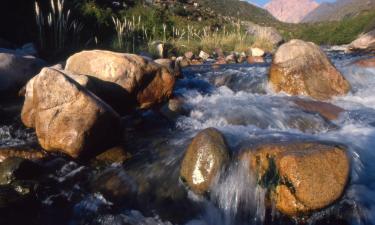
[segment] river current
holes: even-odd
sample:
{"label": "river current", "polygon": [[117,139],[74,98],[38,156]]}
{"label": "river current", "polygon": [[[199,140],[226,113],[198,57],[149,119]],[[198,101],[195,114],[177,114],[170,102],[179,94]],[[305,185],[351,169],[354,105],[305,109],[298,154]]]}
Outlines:
{"label": "river current", "polygon": [[[346,110],[335,121],[328,121],[317,114],[306,112],[293,103],[292,98],[284,93],[274,93],[267,84],[267,73],[272,59],[267,58],[266,63],[256,65],[240,64],[215,67],[210,65],[194,66],[183,70],[184,78],[176,82],[175,95],[184,99],[184,113],[172,119],[151,111],[143,112],[139,115],[125,118],[126,134],[124,138],[125,145],[134,156],[123,165],[114,164],[103,168],[94,168],[71,161],[65,161],[50,175],[59,185],[54,185],[38,197],[42,203],[39,210],[40,224],[65,224],[74,225],[87,224],[110,225],[140,224],[149,225],[163,224],[212,225],[294,224],[298,223],[317,224],[375,224],[375,68],[361,68],[352,64],[355,60],[374,56],[362,55],[352,55],[326,49],[326,53],[352,86],[352,91],[346,96],[333,98],[329,102]],[[265,209],[265,190],[258,186],[239,160],[233,159],[230,166],[215,184],[209,196],[199,197],[186,190],[179,178],[179,169],[183,155],[192,137],[201,130],[209,127],[215,127],[223,133],[233,154],[244,148],[260,142],[298,140],[315,140],[338,143],[347,147],[351,160],[351,169],[350,180],[344,195],[338,202],[324,210],[315,213],[302,221],[293,221],[281,215],[274,209]],[[137,194],[135,203],[114,202],[85,187],[93,176],[107,170],[120,171],[117,176],[131,176],[137,185]],[[17,117],[0,123],[0,147],[34,143],[36,138],[32,130],[24,129]]]}

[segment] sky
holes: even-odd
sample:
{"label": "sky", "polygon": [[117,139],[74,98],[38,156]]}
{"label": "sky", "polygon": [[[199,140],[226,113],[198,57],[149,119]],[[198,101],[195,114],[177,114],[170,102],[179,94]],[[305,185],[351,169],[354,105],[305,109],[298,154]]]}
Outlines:
{"label": "sky", "polygon": [[[271,0],[249,0],[249,2],[255,3],[257,5],[262,6]],[[319,3],[326,2],[333,2],[336,0],[314,0]]]}

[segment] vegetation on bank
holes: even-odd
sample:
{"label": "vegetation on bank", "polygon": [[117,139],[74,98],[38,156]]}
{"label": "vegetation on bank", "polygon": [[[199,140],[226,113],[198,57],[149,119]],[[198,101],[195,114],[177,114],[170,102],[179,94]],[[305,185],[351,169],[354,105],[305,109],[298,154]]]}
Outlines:
{"label": "vegetation on bank", "polygon": [[[197,53],[201,50],[211,53],[214,49],[219,48],[226,52],[234,51],[242,52],[255,45],[266,50],[271,50],[273,46],[262,39],[258,39],[245,34],[246,27],[241,26],[241,21],[249,20],[265,26],[272,26],[278,29],[286,40],[296,38],[314,42],[318,44],[347,44],[356,38],[361,32],[370,30],[375,27],[375,12],[371,11],[361,13],[357,16],[345,19],[341,21],[306,24],[285,24],[276,20],[265,11],[249,4],[235,0],[228,1],[218,0],[198,0],[200,7],[178,1],[172,6],[150,4],[142,0],[129,0],[119,1],[125,5],[113,5],[113,1],[95,0],[73,0],[69,1],[57,0],[36,0],[35,9],[35,20],[37,29],[34,35],[43,58],[56,59],[63,58],[75,51],[85,48],[98,48],[137,53],[144,52],[155,53],[155,46],[159,43],[165,43],[170,54],[180,55],[187,51],[192,51]],[[231,4],[242,9],[237,14],[229,10],[227,4]],[[251,10],[251,15],[245,16],[246,12],[241,8]]]}
{"label": "vegetation on bank", "polygon": [[353,41],[357,36],[363,32],[367,32],[375,28],[375,11],[365,11],[354,17],[346,18],[340,21],[324,22],[306,24],[302,24],[292,25],[296,27],[290,27],[289,33],[285,32],[285,36],[288,38],[296,38],[301,39],[323,45],[336,45],[347,44]]}
{"label": "vegetation on bank", "polygon": [[211,18],[199,21],[187,20],[188,16],[193,16],[179,8],[167,9],[163,7],[152,6],[145,4],[137,3],[127,9],[114,9],[91,0],[81,1],[76,0],[76,4],[67,4],[62,0],[51,0],[49,5],[40,6],[36,1],[35,8],[40,51],[52,58],[64,52],[69,52],[81,47],[99,47],[119,51],[135,53],[146,52],[156,54],[156,47],[158,43],[163,43],[167,46],[170,55],[180,55],[187,51],[192,51],[198,54],[200,50],[212,53],[217,47],[226,52],[234,51],[245,52],[254,44],[270,51],[272,46],[251,36],[247,35],[239,20],[223,20]]}

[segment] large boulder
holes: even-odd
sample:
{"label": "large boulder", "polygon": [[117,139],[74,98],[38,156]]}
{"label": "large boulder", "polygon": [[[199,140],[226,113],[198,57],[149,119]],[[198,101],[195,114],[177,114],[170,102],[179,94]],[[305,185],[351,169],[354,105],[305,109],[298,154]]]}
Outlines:
{"label": "large boulder", "polygon": [[345,151],[339,147],[320,143],[301,142],[297,143],[289,143],[261,145],[254,149],[245,152],[243,159],[248,160],[251,171],[255,171],[259,183],[270,191],[270,197],[278,210],[287,215],[292,216],[297,216],[309,213],[315,210],[323,209],[338,200],[342,195],[349,177],[349,159]]}
{"label": "large boulder", "polygon": [[375,29],[365,34],[362,34],[355,40],[349,44],[348,49],[350,51],[360,51],[371,52],[375,51]]}
{"label": "large boulder", "polygon": [[222,168],[229,160],[229,154],[225,140],[222,134],[214,128],[208,128],[198,133],[193,139],[186,152],[181,166],[180,175],[183,181],[188,185],[191,190],[197,194],[203,194],[209,191],[212,184],[219,174]]}
{"label": "large boulder", "polygon": [[268,42],[274,46],[277,46],[284,42],[283,38],[277,30],[273,27],[266,27],[262,26],[252,23],[248,23],[247,26],[247,34],[252,36],[256,39],[261,40]]}
{"label": "large boulder", "polygon": [[269,81],[274,90],[277,92],[283,91],[292,95],[304,95],[309,96],[318,100],[327,100],[334,96],[343,95],[347,93],[350,89],[350,84],[334,66],[324,52],[318,46],[313,43],[300,40],[292,40],[280,46],[274,56],[270,70]]}
{"label": "large boulder", "polygon": [[0,49],[0,96],[5,97],[16,97],[19,90],[21,88],[35,75],[38,73],[45,64],[43,60],[36,58],[32,56],[22,54],[17,52],[13,50],[4,49]]}
{"label": "large boulder", "polygon": [[175,81],[174,76],[169,72],[167,68],[137,55],[112,52],[109,51],[94,50],[90,51],[84,51],[75,54],[68,59],[66,65],[65,70],[75,73],[93,76],[104,81],[113,82],[125,89],[128,93],[137,103],[139,107],[143,109],[152,107],[161,103],[168,99],[172,93]]}
{"label": "large boulder", "polygon": [[45,68],[27,84],[24,106],[22,110],[22,120],[26,126],[35,128],[40,145],[47,151],[60,151],[75,158],[80,157],[92,156],[116,144],[121,134],[120,122],[120,118],[116,112],[109,106],[74,80],[59,70],[49,68]]}

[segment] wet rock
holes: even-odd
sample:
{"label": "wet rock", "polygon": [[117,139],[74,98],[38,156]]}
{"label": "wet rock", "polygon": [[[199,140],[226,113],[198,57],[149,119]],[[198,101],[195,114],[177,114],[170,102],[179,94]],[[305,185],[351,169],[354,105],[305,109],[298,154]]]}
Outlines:
{"label": "wet rock", "polygon": [[120,146],[116,146],[116,147],[111,148],[96,156],[94,162],[95,160],[94,164],[104,164],[109,165],[114,163],[121,164],[125,162],[127,160],[131,158],[131,154],[124,149],[124,148]]}
{"label": "wet rock", "polygon": [[177,57],[176,61],[177,59],[179,62],[180,67],[183,68],[187,67],[191,65],[191,60],[188,59],[184,57]]}
{"label": "wet rock", "polygon": [[2,162],[0,164],[0,185],[6,185],[11,183],[16,180],[31,180],[36,179],[42,175],[43,173],[43,169],[40,165],[33,162],[32,161],[20,158],[12,157],[13,158],[8,158]]}
{"label": "wet rock", "polygon": [[[36,203],[35,195],[34,197],[33,193],[34,191],[31,186],[30,188],[25,187],[21,190],[20,188],[16,188],[10,185],[0,185],[0,210],[1,208],[0,214],[1,218],[0,219],[1,224],[8,224],[2,222],[3,219],[9,217],[9,215],[9,214],[13,214],[11,217],[14,224],[20,224],[14,221],[22,221],[21,224],[23,224],[26,222],[24,220],[19,218],[25,211],[30,210],[30,207],[35,207]],[[18,212],[17,215],[13,215],[15,211]]]}
{"label": "wet rock", "polygon": [[203,51],[200,51],[199,55],[199,59],[200,58],[205,61],[211,56],[207,53]]}
{"label": "wet rock", "polygon": [[239,55],[237,59],[237,63],[242,63],[248,60],[247,59],[247,58],[245,53],[243,52],[240,54]]}
{"label": "wet rock", "polygon": [[214,128],[208,128],[198,133],[193,139],[186,152],[181,166],[180,175],[183,181],[188,185],[191,190],[197,194],[203,194],[209,191],[211,185],[215,180],[223,167],[229,160],[229,154],[225,140],[222,134]]}
{"label": "wet rock", "polygon": [[348,49],[350,51],[359,51],[370,52],[375,51],[375,30],[373,30],[367,33],[363,34],[362,34],[355,40],[351,43],[349,44]]}
{"label": "wet rock", "polygon": [[33,56],[17,53],[16,51],[4,49],[0,49],[0,98],[5,97],[17,97],[19,89],[23,87],[31,78],[39,72],[42,67],[46,64],[43,60],[36,58]]}
{"label": "wet rock", "polygon": [[191,51],[187,52],[184,54],[184,56],[185,58],[191,60],[194,58],[194,53]]}
{"label": "wet rock", "polygon": [[229,54],[229,55],[225,57],[225,61],[228,63],[237,63],[237,55],[234,53],[233,53]]}
{"label": "wet rock", "polygon": [[112,202],[121,203],[125,201],[130,205],[135,198],[137,193],[137,185],[134,179],[125,173],[125,171],[121,168],[110,168],[101,173],[93,180],[91,184],[91,188],[93,192],[100,192],[107,199]]}
{"label": "wet rock", "polygon": [[72,56],[68,59],[65,69],[74,73],[97,77],[102,80],[109,82],[113,82],[119,85],[127,91],[136,101],[141,109],[149,108],[162,103],[170,97],[172,93],[175,81],[174,76],[164,67],[137,55],[129,54],[125,54],[107,51],[94,50],[92,51],[83,51]]}
{"label": "wet rock", "polygon": [[184,107],[184,101],[182,98],[176,97],[171,99],[160,109],[160,112],[167,118],[172,121],[178,118],[179,116],[188,114],[188,110]]}
{"label": "wet rock", "polygon": [[225,58],[218,58],[214,64],[219,65],[224,65],[228,63],[226,61]]}
{"label": "wet rock", "polygon": [[339,117],[340,113],[344,112],[345,110],[341,108],[330,103],[323,102],[317,101],[313,101],[301,99],[294,99],[293,102],[307,112],[316,113],[320,114],[323,117],[328,120],[335,120]]}
{"label": "wet rock", "polygon": [[265,27],[257,25],[258,24],[250,23],[248,21],[247,28],[247,34],[255,37],[255,39],[265,40],[265,41],[270,43],[275,46],[277,46],[279,45],[284,41],[281,35],[280,34],[275,28],[271,27]]}
{"label": "wet rock", "polygon": [[287,43],[280,46],[274,56],[269,75],[269,81],[274,90],[277,92],[283,91],[292,95],[306,95],[318,100],[324,100],[329,99],[334,96],[345,95],[350,89],[350,85],[346,79],[342,75],[333,65],[325,54],[318,46],[313,43],[299,40],[292,40]]}
{"label": "wet rock", "polygon": [[36,150],[30,149],[28,150],[21,146],[22,147],[16,147],[0,148],[0,162],[2,162],[9,158],[14,158],[12,157],[20,158],[24,159],[31,160],[43,159],[47,157],[47,154],[44,152],[40,150]]}
{"label": "wet rock", "polygon": [[263,57],[265,55],[265,51],[259,48],[252,48],[250,49],[251,55],[251,56],[256,57]]}
{"label": "wet rock", "polygon": [[190,62],[190,65],[202,65],[203,63],[203,61],[202,60],[194,59]]}
{"label": "wet rock", "polygon": [[154,61],[160,65],[165,66],[171,74],[172,74],[176,77],[181,77],[182,75],[180,63],[180,60],[162,59],[158,59]]}
{"label": "wet rock", "polygon": [[360,67],[375,67],[375,58],[370,58],[366,59],[362,59],[355,62],[353,63],[356,65]]}
{"label": "wet rock", "polygon": [[259,56],[258,57],[252,56],[248,56],[247,58],[247,62],[250,64],[263,63],[265,62],[264,58]]}
{"label": "wet rock", "polygon": [[48,68],[44,68],[36,77],[31,80],[27,86],[26,96],[22,116],[22,120],[27,126],[35,128],[39,143],[46,151],[53,151],[62,152],[74,158],[90,156],[94,155],[116,144],[121,134],[120,119],[117,113],[109,106],[103,102],[93,94],[71,78],[60,71]]}
{"label": "wet rock", "polygon": [[339,199],[343,193],[349,176],[349,159],[345,151],[339,147],[317,143],[302,142],[298,143],[269,144],[260,146],[251,151],[244,153],[245,159],[250,161],[251,171],[255,171],[259,184],[269,189],[270,194],[270,198],[274,203],[277,209],[283,213],[292,217],[307,214],[313,211],[322,209],[330,205]]}

